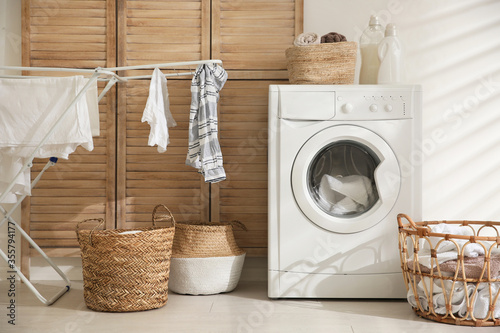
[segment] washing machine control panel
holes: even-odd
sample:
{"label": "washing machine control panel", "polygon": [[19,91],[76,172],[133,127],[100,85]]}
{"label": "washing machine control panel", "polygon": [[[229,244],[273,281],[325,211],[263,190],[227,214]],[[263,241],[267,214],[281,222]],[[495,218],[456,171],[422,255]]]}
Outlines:
{"label": "washing machine control panel", "polygon": [[378,93],[374,92],[368,92],[364,93],[360,91],[355,92],[351,91],[336,91],[336,105],[335,120],[370,120],[399,119],[412,118],[413,111],[411,107],[412,103],[412,96],[411,92],[398,91]]}

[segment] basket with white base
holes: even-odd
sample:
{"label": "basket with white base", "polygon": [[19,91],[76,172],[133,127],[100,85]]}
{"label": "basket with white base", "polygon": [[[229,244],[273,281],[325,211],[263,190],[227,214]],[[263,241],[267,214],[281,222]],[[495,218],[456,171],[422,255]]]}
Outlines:
{"label": "basket with white base", "polygon": [[205,295],[229,292],[235,289],[239,281],[246,253],[238,247],[234,238],[233,227],[237,226],[245,231],[247,228],[240,222],[234,221],[229,223],[180,222],[176,224],[176,234],[174,239],[171,262],[169,289],[175,293],[195,295]]}

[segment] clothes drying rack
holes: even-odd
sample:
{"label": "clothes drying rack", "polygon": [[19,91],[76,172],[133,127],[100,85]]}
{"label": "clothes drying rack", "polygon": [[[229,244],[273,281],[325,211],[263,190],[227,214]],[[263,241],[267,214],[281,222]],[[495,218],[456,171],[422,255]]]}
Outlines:
{"label": "clothes drying rack", "polygon": [[[9,269],[16,273],[19,277],[37,297],[40,301],[46,305],[51,305],[57,301],[63,295],[70,290],[71,282],[64,272],[54,263],[34,241],[30,236],[11,216],[27,195],[19,196],[17,201],[8,211],[2,206],[2,202],[15,185],[15,180],[27,169],[32,167],[35,156],[39,150],[47,141],[61,122],[65,116],[85,94],[96,81],[107,81],[107,84],[99,95],[98,100],[99,102],[116,82],[126,82],[130,80],[151,78],[151,75],[126,76],[120,76],[116,72],[121,71],[171,68],[207,64],[222,64],[222,60],[206,60],[152,64],[132,66],[88,69],[66,68],[42,67],[0,66],[0,71],[31,71],[54,72],[68,72],[85,74],[90,75],[88,81],[49,130],[29,157],[26,162],[18,173],[0,196],[0,212],[4,215],[0,223],[0,227],[7,221],[9,221],[8,233],[12,225],[49,264],[65,282],[65,286],[49,299],[45,298],[7,255],[1,248],[0,251],[0,256],[7,262]],[[37,176],[31,183],[31,189],[34,188],[46,170],[57,163],[58,158],[52,157],[42,169]],[[45,76],[18,75],[0,74],[0,78],[9,78],[22,79],[42,77]],[[163,74],[167,77],[192,75],[196,72],[191,71],[187,72],[178,72]]]}

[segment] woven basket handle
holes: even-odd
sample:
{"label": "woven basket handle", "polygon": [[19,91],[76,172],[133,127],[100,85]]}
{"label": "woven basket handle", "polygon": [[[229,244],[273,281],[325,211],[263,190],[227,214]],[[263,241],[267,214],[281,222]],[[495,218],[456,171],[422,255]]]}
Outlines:
{"label": "woven basket handle", "polygon": [[405,218],[410,224],[413,229],[417,231],[417,235],[420,237],[428,236],[429,232],[430,232],[430,228],[426,226],[417,226],[417,225],[408,215],[404,214],[398,214],[397,218],[398,222],[399,228],[404,228],[403,224],[401,220],[403,218]]}
{"label": "woven basket handle", "polygon": [[237,220],[234,220],[230,222],[231,226],[234,228],[236,226],[245,231],[248,231],[247,227],[241,222]]}
{"label": "woven basket handle", "polygon": [[103,227],[104,223],[105,222],[103,218],[92,218],[90,219],[86,219],[82,221],[78,222],[76,227],[77,237],[79,237],[79,233],[78,232],[81,224],[92,221],[97,221],[98,223],[91,231],[89,234],[89,243],[92,247],[93,246],[92,241],[92,233],[98,228]]}
{"label": "woven basket handle", "polygon": [[[153,226],[156,226],[156,222],[158,221],[165,222],[163,221],[170,222],[171,222],[174,227],[176,222],[172,213],[166,205],[160,204],[156,206],[155,206],[153,210],[152,217],[152,222]],[[161,213],[157,211],[161,208],[165,209],[168,213],[168,215],[165,214],[167,213]]]}
{"label": "woven basket handle", "polygon": [[403,225],[402,218],[405,218],[415,230],[416,228],[417,230],[417,226],[414,222],[408,215],[400,213],[400,214],[397,215],[397,218],[398,224],[400,228],[403,228]]}

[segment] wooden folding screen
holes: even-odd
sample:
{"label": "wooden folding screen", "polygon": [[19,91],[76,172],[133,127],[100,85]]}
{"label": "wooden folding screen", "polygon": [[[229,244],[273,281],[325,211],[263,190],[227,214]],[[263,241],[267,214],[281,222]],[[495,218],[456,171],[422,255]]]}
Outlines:
{"label": "wooden folding screen", "polygon": [[[80,149],[66,161],[62,161],[45,174],[32,196],[23,205],[23,226],[50,256],[78,255],[74,229],[76,222],[89,217],[104,217],[108,228],[125,228],[149,225],[154,204],[164,203],[172,209],[177,220],[242,221],[248,228],[249,232],[237,231],[237,241],[252,256],[265,256],[267,245],[267,100],[269,84],[288,83],[284,51],[302,29],[303,0],[154,0],[147,1],[119,0],[23,0],[23,65],[92,68],[99,66],[123,66],[207,59],[221,59],[230,77],[221,93],[219,105],[219,134],[228,180],[215,184],[206,184],[196,170],[184,164],[187,151],[187,135],[191,77],[168,78],[171,109],[178,126],[170,130],[170,144],[166,153],[159,154],[155,147],[148,147],[149,124],[140,122],[149,89],[149,79],[118,84],[101,103],[101,136],[95,139],[96,148],[92,153]],[[196,69],[192,66],[188,68],[176,68],[165,72],[183,72]],[[35,176],[45,161],[38,161],[32,169]],[[127,74],[151,74],[152,71],[131,71]]]}

